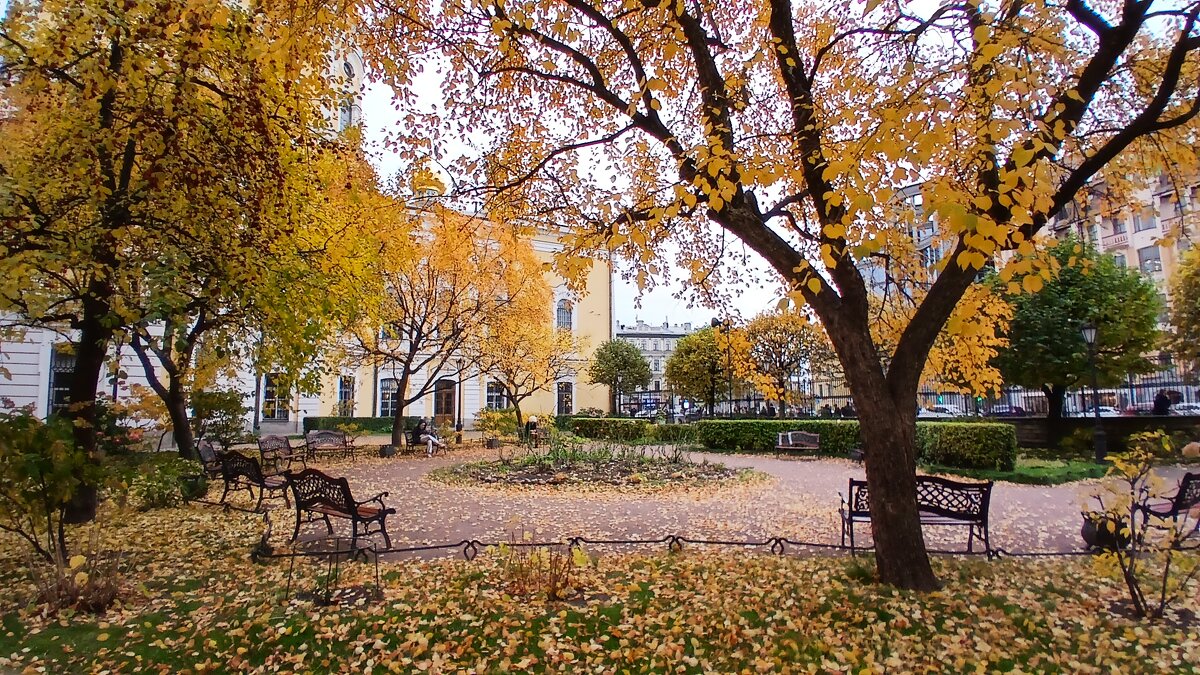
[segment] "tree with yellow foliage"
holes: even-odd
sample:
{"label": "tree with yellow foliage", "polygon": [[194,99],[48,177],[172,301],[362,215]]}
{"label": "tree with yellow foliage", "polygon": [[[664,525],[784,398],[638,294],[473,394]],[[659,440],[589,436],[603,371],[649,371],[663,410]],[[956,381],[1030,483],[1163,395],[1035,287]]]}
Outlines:
{"label": "tree with yellow foliage", "polygon": [[376,275],[359,302],[360,312],[351,318],[352,354],[362,362],[371,363],[394,373],[397,383],[392,444],[403,444],[404,412],[410,404],[432,394],[441,376],[458,377],[475,361],[470,356],[470,346],[484,338],[484,332],[517,327],[503,318],[510,307],[541,303],[543,312],[548,305],[548,290],[542,277],[542,268],[528,240],[519,236],[512,226],[478,217],[468,216],[436,203],[407,214],[413,238],[386,245],[375,264]]}
{"label": "tree with yellow foliage", "polygon": [[[326,75],[329,55],[351,15],[321,0],[247,6],[220,0],[48,0],[11,3],[0,27],[0,264],[0,308],[31,324],[67,327],[75,333],[75,372],[69,394],[76,444],[93,455],[96,447],[95,392],[111,341],[119,330],[186,308],[191,298],[175,285],[205,253],[243,261],[244,266],[230,283],[253,282],[262,271],[254,264],[260,253],[281,245],[295,226],[288,179],[330,135],[324,112],[337,98]],[[90,518],[95,506],[95,487],[84,485],[73,519]]]}
{"label": "tree with yellow foliage", "polygon": [[[452,0],[415,7],[395,0],[363,0],[372,7],[372,57],[406,98],[413,76],[432,66],[449,72],[440,90],[445,108],[412,110],[416,120],[446,114],[457,126],[494,141],[483,162],[468,157],[459,168],[532,219],[575,228],[559,266],[570,275],[610,252],[626,256],[646,275],[659,269],[664,241],[675,240],[694,282],[711,281],[732,237],[763,258],[788,285],[794,303],[811,307],[832,340],[854,397],[866,453],[878,578],[911,590],[938,587],[924,545],[916,504],[915,397],[931,349],[979,272],[1002,250],[1034,251],[1033,237],[1093,180],[1102,176],[1111,195],[1126,191],[1139,175],[1174,162],[1194,165],[1200,5],[1156,0],[981,3],[975,0],[934,4],[694,0]],[[915,298],[914,309],[885,355],[871,333],[871,293],[879,283]],[[401,147],[423,149],[430,121],[395,130]],[[934,227],[925,228],[906,190],[915,186]],[[1034,293],[1052,272],[1021,276],[1024,290]],[[867,263],[877,264],[880,276],[866,276]]]}
{"label": "tree with yellow foliage", "polygon": [[[549,390],[556,382],[574,375],[587,365],[581,353],[586,345],[568,330],[554,327],[550,313],[551,295],[549,286],[540,274],[528,280],[506,279],[510,284],[499,311],[492,315],[483,333],[467,350],[480,371],[496,380],[515,409],[518,427],[523,425],[521,403],[540,391]],[[528,283],[535,277],[537,284]]]}
{"label": "tree with yellow foliage", "polygon": [[778,403],[777,411],[781,418],[785,415],[787,406],[798,402],[799,391],[793,389],[793,380],[806,370],[815,378],[827,376],[828,365],[836,359],[832,347],[819,324],[790,308],[775,312],[763,312],[738,331],[742,339],[734,341],[742,346],[733,350],[738,356],[734,363],[738,376],[751,382],[765,397]]}
{"label": "tree with yellow foliage", "polygon": [[[194,457],[191,419],[189,413],[191,392],[212,382],[195,371],[200,348],[218,363],[268,367],[288,383],[316,379],[325,354],[355,305],[351,293],[374,281],[370,266],[387,237],[397,233],[379,228],[393,214],[397,207],[380,193],[374,171],[350,138],[338,143],[326,143],[310,160],[293,166],[289,182],[294,211],[291,229],[269,245],[232,259],[216,240],[191,252],[188,265],[178,268],[170,289],[181,301],[151,306],[142,320],[127,329],[130,345],[142,365],[150,387],[163,401],[179,454]],[[211,219],[209,233],[220,234],[224,229]],[[231,217],[240,221],[241,212],[231,212]],[[286,302],[279,294],[286,287]]]}

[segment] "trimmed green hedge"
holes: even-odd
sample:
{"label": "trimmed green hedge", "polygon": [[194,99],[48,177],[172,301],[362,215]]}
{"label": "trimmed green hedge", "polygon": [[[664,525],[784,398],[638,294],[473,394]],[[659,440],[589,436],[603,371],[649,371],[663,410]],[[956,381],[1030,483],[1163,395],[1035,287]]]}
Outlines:
{"label": "trimmed green hedge", "polygon": [[646,420],[627,418],[596,418],[576,417],[572,419],[571,430],[577,435],[587,438],[622,441],[631,441],[647,436],[651,426]]}
{"label": "trimmed green hedge", "polygon": [[[958,422],[930,422],[918,421],[917,426],[917,448],[919,461],[963,468],[1011,470],[1015,464],[1017,445],[1014,426],[1004,423]],[[843,455],[860,446],[858,420],[705,420],[696,423],[700,440],[707,448],[718,451],[756,453],[773,453],[778,433],[790,431],[805,431],[820,434],[819,454]]]}
{"label": "trimmed green hedge", "polygon": [[917,422],[917,435],[918,459],[923,462],[959,468],[1010,471],[1015,467],[1017,444],[1015,429],[1011,424],[998,423]]}
{"label": "trimmed green hedge", "polygon": [[689,442],[698,442],[698,431],[696,425],[691,423],[684,424],[660,424],[656,425],[656,430],[658,440],[665,442],[676,442],[680,441]]}
{"label": "trimmed green hedge", "polygon": [[[305,432],[316,430],[338,430],[339,426],[353,424],[369,434],[391,434],[393,429],[393,417],[357,417],[313,416],[304,418],[303,423],[303,428]],[[404,421],[404,427],[405,431],[415,428],[420,418],[416,416],[405,416]]]}

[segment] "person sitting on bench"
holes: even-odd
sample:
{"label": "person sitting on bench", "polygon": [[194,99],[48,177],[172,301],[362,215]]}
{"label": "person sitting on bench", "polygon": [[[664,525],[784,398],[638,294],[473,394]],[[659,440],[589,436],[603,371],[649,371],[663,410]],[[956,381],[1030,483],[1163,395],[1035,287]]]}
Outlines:
{"label": "person sitting on bench", "polygon": [[422,418],[413,432],[414,439],[419,443],[425,443],[427,447],[427,456],[432,457],[435,451],[435,446],[440,449],[444,449],[446,447],[445,443],[435,436],[428,426],[426,420]]}

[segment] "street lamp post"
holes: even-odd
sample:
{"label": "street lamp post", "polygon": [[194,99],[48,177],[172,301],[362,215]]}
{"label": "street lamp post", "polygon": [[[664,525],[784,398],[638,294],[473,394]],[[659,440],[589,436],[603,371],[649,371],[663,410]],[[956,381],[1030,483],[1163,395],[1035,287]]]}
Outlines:
{"label": "street lamp post", "polygon": [[1091,371],[1092,387],[1092,397],[1094,420],[1093,443],[1096,463],[1103,463],[1106,455],[1107,445],[1106,436],[1102,423],[1099,409],[1098,388],[1098,375],[1096,363],[1097,327],[1094,323],[1088,322],[1081,327],[1081,333],[1088,349],[1089,366]]}
{"label": "street lamp post", "polygon": [[458,372],[458,394],[457,419],[455,428],[456,432],[456,445],[462,445],[463,419],[462,415],[463,401],[463,383],[464,361],[461,357],[456,360]]}
{"label": "street lamp post", "polygon": [[726,322],[714,317],[711,321],[711,326],[715,329],[726,329],[726,342],[724,351],[726,359],[725,366],[727,378],[727,405],[729,413],[729,417],[733,418],[733,394],[732,371],[730,348],[730,342],[728,338],[728,330],[731,326]]}

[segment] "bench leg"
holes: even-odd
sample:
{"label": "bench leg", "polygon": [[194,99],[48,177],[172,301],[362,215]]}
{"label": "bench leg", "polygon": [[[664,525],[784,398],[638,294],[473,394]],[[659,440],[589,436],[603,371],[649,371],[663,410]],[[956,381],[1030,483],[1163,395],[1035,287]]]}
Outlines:
{"label": "bench leg", "polygon": [[386,514],[380,521],[380,530],[384,537],[386,549],[391,549],[390,537],[386,529]]}
{"label": "bench leg", "polygon": [[297,540],[300,527],[301,523],[301,512],[298,506],[296,509],[296,519],[294,531],[291,540],[293,542]]}
{"label": "bench leg", "polygon": [[332,536],[333,532],[332,525],[328,515],[326,514],[321,514],[324,520],[327,527],[327,534]]}
{"label": "bench leg", "polygon": [[[267,489],[265,485],[260,486],[260,490],[259,495],[254,511],[257,512],[261,510],[262,503],[266,493]],[[252,488],[248,486],[247,488],[250,493],[251,498],[253,498],[253,492]]]}

